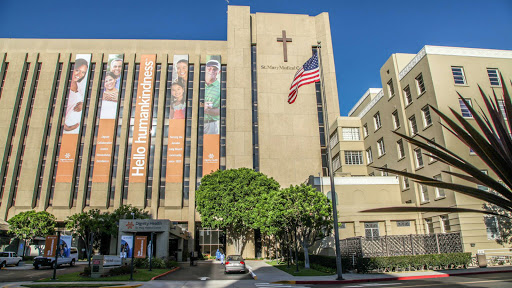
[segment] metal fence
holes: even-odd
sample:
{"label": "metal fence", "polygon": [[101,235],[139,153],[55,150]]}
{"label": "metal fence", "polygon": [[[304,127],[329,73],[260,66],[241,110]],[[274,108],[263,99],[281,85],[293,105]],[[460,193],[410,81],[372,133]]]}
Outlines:
{"label": "metal fence", "polygon": [[463,252],[462,241],[460,233],[444,233],[440,234],[418,235],[397,235],[368,238],[362,237],[356,237],[340,240],[341,252],[342,256],[351,257],[354,255],[358,257],[372,257],[395,256],[416,255],[433,254],[448,253]]}

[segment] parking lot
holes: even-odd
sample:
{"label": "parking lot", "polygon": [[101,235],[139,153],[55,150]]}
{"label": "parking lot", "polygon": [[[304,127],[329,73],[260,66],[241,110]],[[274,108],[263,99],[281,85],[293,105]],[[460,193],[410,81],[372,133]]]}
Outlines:
{"label": "parking lot", "polygon": [[[49,267],[42,267],[38,270],[35,270],[32,264],[20,264],[20,266],[11,266],[5,267],[0,270],[0,282],[30,281],[38,280],[44,278],[48,278],[53,276],[53,269]],[[73,267],[69,267],[69,265],[64,265],[57,269],[57,279],[60,274],[65,274],[73,272],[82,271],[87,263],[82,262],[77,265]]]}

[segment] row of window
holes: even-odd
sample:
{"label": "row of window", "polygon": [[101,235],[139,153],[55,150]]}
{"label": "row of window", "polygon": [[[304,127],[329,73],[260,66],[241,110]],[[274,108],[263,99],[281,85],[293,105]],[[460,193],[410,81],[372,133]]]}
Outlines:
{"label": "row of window", "polygon": [[[451,68],[454,81],[455,84],[460,85],[466,85],[467,83],[464,71],[464,68],[459,66],[452,66]],[[499,77],[499,70],[495,68],[487,68],[487,73],[489,80],[491,86],[497,86],[497,87],[501,86],[501,81]]]}

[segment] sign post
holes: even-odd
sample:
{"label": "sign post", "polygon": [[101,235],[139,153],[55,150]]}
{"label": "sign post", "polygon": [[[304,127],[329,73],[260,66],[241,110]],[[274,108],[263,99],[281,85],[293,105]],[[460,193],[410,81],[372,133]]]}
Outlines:
{"label": "sign post", "polygon": [[54,271],[53,272],[53,276],[52,280],[56,280],[56,272],[58,264],[58,263],[59,247],[58,245],[60,241],[60,231],[58,231],[57,234],[56,249],[54,249],[55,253],[55,261],[53,267]]}

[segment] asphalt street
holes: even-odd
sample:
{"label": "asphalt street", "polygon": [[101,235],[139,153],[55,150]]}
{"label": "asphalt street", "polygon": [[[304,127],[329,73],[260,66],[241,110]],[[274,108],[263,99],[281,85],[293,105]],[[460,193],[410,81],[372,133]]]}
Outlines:
{"label": "asphalt street", "polygon": [[[4,268],[0,270],[0,282],[6,282],[29,281],[33,281],[38,280],[44,278],[53,277],[53,269],[49,267],[42,267],[38,270],[35,270],[32,264],[25,264],[17,267],[13,267],[9,266]],[[83,271],[85,264],[81,264],[73,267],[69,267],[69,265],[63,265],[57,269],[57,279],[58,275],[70,273],[79,271]]]}
{"label": "asphalt street", "polygon": [[219,263],[209,262],[211,263],[203,263],[199,262],[196,266],[192,266],[182,263],[180,265],[180,269],[174,272],[164,276],[157,280],[174,280],[178,281],[217,280],[252,280],[251,276],[246,270],[246,273],[236,273],[224,274],[224,266]]}

